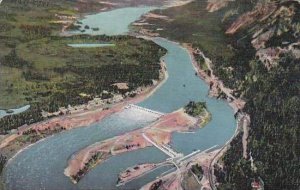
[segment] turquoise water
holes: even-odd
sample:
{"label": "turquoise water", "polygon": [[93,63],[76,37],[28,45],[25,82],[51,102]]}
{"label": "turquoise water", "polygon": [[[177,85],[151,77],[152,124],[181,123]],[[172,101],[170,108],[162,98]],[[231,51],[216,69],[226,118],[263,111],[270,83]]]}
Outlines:
{"label": "turquoise water", "polygon": [[8,113],[4,110],[0,110],[0,118],[5,117],[3,116],[18,114],[23,112],[29,109],[30,107],[30,105],[28,105],[18,108],[12,109],[8,109],[13,112],[12,113]]}
{"label": "turquoise water", "polygon": [[109,44],[105,43],[107,44],[68,44],[68,46],[76,48],[89,48],[104,47],[113,47],[116,45],[114,44]]}
{"label": "turquoise water", "polygon": [[[155,7],[149,7],[145,6],[147,7],[131,7],[118,9],[107,12],[104,12],[96,14],[86,16],[84,19],[80,20],[81,31],[84,30],[84,32],[74,32],[72,33],[77,33],[95,35],[100,35],[104,34],[113,36],[114,35],[120,35],[125,34],[130,31],[129,30],[128,26],[133,22],[137,20],[139,17],[148,12],[151,10],[155,9]],[[99,28],[99,30],[95,31],[91,28]],[[84,26],[89,26],[89,29],[85,29]]]}
{"label": "turquoise water", "polygon": [[[74,153],[83,148],[98,141],[101,141],[147,125],[153,122],[154,119],[143,120],[132,117],[127,117],[125,111],[111,115],[100,122],[83,128],[80,128],[58,134],[36,144],[21,153],[12,160],[7,166],[4,173],[4,178],[8,189],[29,190],[41,189],[54,190],[58,188],[70,190],[89,189],[117,189],[116,184],[118,173],[128,167],[138,163],[153,162],[157,162],[167,159],[165,155],[155,148],[149,148],[128,153],[113,157],[102,164],[96,167],[90,172],[76,185],[72,184],[68,177],[64,176],[63,172],[67,165],[67,161]],[[186,154],[190,153],[195,149],[199,149],[203,150],[216,144],[223,145],[234,134],[235,126],[235,120],[233,116],[233,111],[224,101],[212,99],[207,96],[208,90],[208,86],[196,76],[188,52],[177,44],[171,42],[157,37],[154,42],[168,50],[168,54],[164,57],[169,75],[168,80],[154,94],[138,105],[155,110],[168,113],[176,110],[187,104],[190,101],[206,101],[209,110],[212,114],[212,120],[205,128],[197,130],[196,133],[190,134],[174,133],[171,145],[177,150]],[[152,181],[159,174],[167,170],[165,167],[161,169],[123,186],[119,187],[119,189],[136,189],[148,182]],[[104,17],[99,16],[92,22],[103,22],[109,18],[109,14],[112,14],[111,20],[116,17],[116,11],[106,12]],[[117,23],[114,19],[116,25],[121,24],[122,19],[119,19]],[[123,12],[119,10],[120,18],[124,17]],[[126,13],[131,16],[131,11]]]}

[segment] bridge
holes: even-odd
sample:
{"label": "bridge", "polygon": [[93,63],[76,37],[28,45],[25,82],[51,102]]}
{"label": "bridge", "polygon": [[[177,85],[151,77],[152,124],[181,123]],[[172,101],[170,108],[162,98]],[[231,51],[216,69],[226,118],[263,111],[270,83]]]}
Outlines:
{"label": "bridge", "polygon": [[144,132],[142,135],[145,140],[153,145],[167,155],[171,158],[173,158],[182,157],[183,155],[179,153],[178,153],[170,148],[170,147],[162,145],[161,146],[156,143],[149,138]]}
{"label": "bridge", "polygon": [[[215,145],[203,151],[199,150],[193,152],[185,156],[181,153],[179,153],[174,150],[168,145],[163,144],[159,144],[150,139],[145,133],[142,133],[143,138],[154,146],[160,150],[165,154],[169,156],[166,160],[158,164],[158,166],[153,168],[150,170],[141,174],[135,178],[133,179],[135,179],[153,171],[161,167],[168,165],[174,165],[176,168],[177,177],[183,176],[182,175],[182,173],[188,169],[189,167],[190,162],[196,159],[201,155],[206,153],[212,149],[217,147],[217,145]],[[159,176],[161,177],[171,172],[175,169],[173,167]],[[116,185],[118,186],[125,185],[123,184],[130,182],[128,181],[120,183]],[[132,178],[130,181],[133,180]]]}
{"label": "bridge", "polygon": [[183,157],[176,161],[179,165],[184,165],[191,161],[192,161],[203,154],[204,154],[217,147],[219,146],[217,145],[215,145],[203,151],[199,150],[193,152]]}
{"label": "bridge", "polygon": [[203,151],[199,150],[197,150],[185,156],[181,153],[179,153],[172,149],[170,146],[162,144],[160,145],[155,142],[148,137],[144,132],[142,135],[145,140],[150,143],[157,148],[170,157],[170,158],[167,159],[167,162],[171,162],[172,163],[177,167],[179,166],[177,165],[182,165],[187,163],[191,161],[196,157],[201,155],[202,154],[206,153],[211,150],[217,147],[219,145],[215,145]]}
{"label": "bridge", "polygon": [[151,113],[157,115],[159,117],[164,116],[165,114],[161,112],[156,111],[142,107],[132,104],[130,104],[126,106],[125,109],[135,109]]}

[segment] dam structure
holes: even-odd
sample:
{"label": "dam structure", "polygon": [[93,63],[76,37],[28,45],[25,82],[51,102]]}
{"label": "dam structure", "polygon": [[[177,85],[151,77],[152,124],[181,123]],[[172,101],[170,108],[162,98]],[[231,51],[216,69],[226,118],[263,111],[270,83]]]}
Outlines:
{"label": "dam structure", "polygon": [[161,117],[165,115],[164,113],[156,111],[149,109],[139,106],[132,104],[130,104],[126,106],[125,109],[130,109],[134,111],[146,112],[147,113],[155,115],[158,117]]}

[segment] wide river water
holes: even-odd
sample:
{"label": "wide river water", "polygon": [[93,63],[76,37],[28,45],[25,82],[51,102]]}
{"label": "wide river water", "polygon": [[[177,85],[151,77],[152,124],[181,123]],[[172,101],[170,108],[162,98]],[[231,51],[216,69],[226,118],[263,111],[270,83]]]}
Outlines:
{"label": "wide river water", "polygon": [[[75,129],[58,134],[47,139],[37,143],[19,154],[8,163],[3,176],[7,189],[18,190],[35,190],[39,189],[54,190],[102,189],[106,190],[113,189],[137,189],[153,179],[169,168],[162,168],[118,188],[115,186],[119,172],[138,163],[153,162],[160,162],[167,157],[156,148],[148,148],[120,155],[113,157],[96,167],[83,178],[78,184],[74,185],[64,174],[68,159],[79,150],[98,141],[104,140],[138,128],[144,127],[155,120],[150,117],[146,119],[133,116],[129,117],[125,111],[109,116],[100,122],[86,127]],[[195,149],[199,149],[203,150],[215,145],[224,145],[231,137],[235,132],[236,122],[233,115],[233,111],[225,101],[213,99],[208,97],[208,87],[205,82],[197,77],[187,50],[183,48],[178,44],[166,40],[161,38],[157,38],[153,41],[168,50],[167,54],[164,58],[169,76],[168,80],[151,96],[138,105],[158,111],[169,113],[174,111],[184,106],[190,101],[205,101],[212,116],[211,122],[203,128],[198,130],[194,133],[174,133],[171,144],[174,149],[185,154],[191,153]],[[86,21],[94,27],[98,27],[113,34],[123,34],[127,32],[117,26],[126,22],[126,27],[134,20],[138,19],[146,10],[148,11],[152,8],[138,7],[136,8],[127,8],[115,10],[86,17],[84,23]],[[122,18],[127,17],[131,19],[115,19],[116,17]],[[106,25],[101,25],[102,22],[110,23]]]}

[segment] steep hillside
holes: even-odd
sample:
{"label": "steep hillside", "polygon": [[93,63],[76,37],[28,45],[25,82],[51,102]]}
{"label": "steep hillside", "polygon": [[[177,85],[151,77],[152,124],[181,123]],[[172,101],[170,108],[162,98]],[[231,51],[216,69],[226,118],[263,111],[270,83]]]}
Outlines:
{"label": "steep hillside", "polygon": [[236,139],[231,148],[226,154],[222,160],[224,165],[222,171],[217,167],[218,180],[221,182],[220,189],[252,189],[257,185],[264,186],[265,189],[279,190],[295,190],[300,188],[300,172],[299,167],[300,159],[300,146],[299,142],[300,138],[299,117],[300,113],[299,104],[300,84],[299,79],[300,69],[299,39],[300,25],[300,7],[299,2],[293,1],[278,2],[258,3],[254,9],[242,15],[227,29],[226,33],[231,35],[244,34],[250,36],[249,41],[255,49],[255,58],[252,58],[247,64],[250,68],[240,86],[244,95],[247,100],[247,104],[244,111],[250,114],[251,118],[251,123],[250,134],[248,140],[248,156],[244,157],[239,149],[241,145],[241,139]]}
{"label": "steep hillside", "polygon": [[[209,2],[203,1],[195,1],[185,6],[152,12],[157,16],[147,15],[138,24],[143,26],[137,29],[140,33],[150,35],[160,35],[181,42],[190,43],[194,49],[200,49],[212,60],[214,73],[223,81],[225,85],[233,89],[233,95],[244,99],[247,103],[244,109],[240,110],[249,114],[251,118],[251,122],[246,154],[243,156],[242,140],[243,132],[231,142],[231,147],[215,166],[215,174],[217,178],[219,189],[238,190],[255,189],[256,185],[264,186],[264,189],[279,190],[298,190],[300,186],[300,172],[299,167],[300,159],[300,130],[299,126],[300,104],[300,83],[299,79],[300,73],[300,5],[299,1],[275,1],[267,0],[249,1],[245,0],[227,1],[210,0]],[[202,60],[198,58],[199,64],[205,71],[205,65],[201,64]]]}

